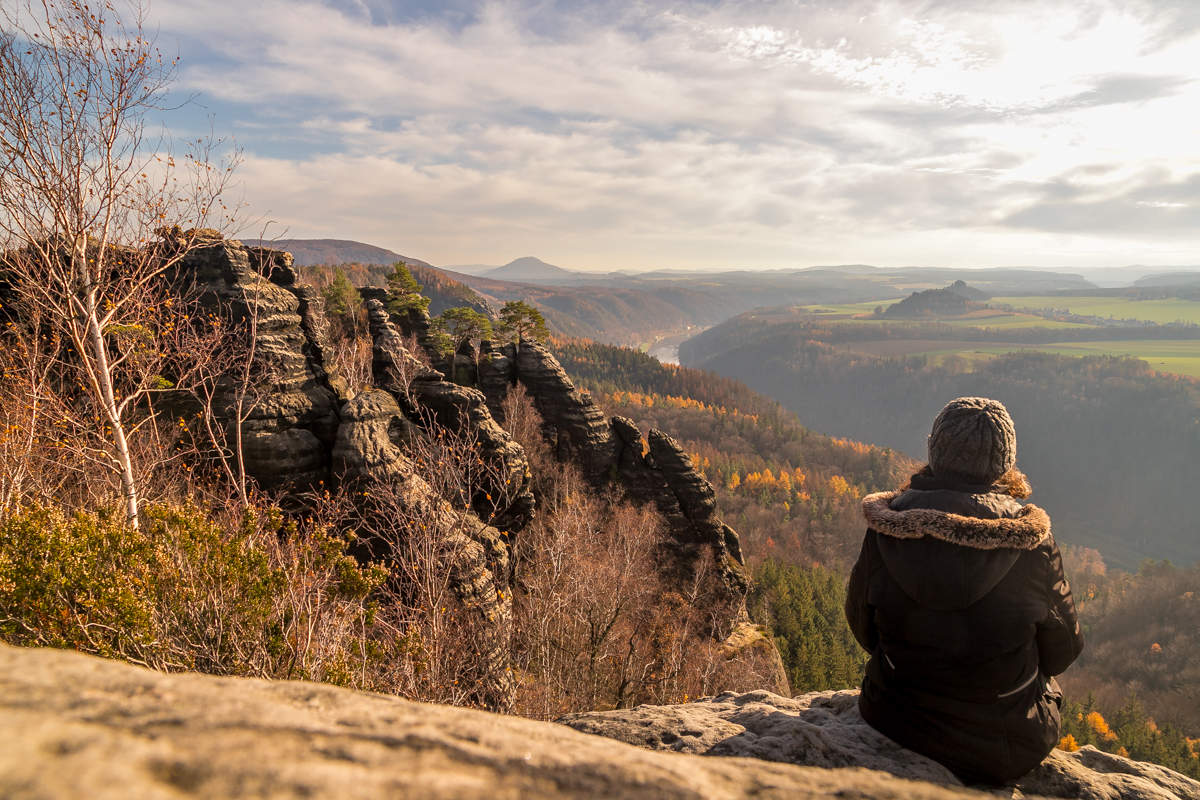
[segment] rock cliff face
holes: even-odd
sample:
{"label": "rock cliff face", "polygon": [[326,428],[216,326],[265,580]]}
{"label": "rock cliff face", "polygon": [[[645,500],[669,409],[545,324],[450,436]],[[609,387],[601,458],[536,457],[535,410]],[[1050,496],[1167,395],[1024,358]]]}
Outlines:
{"label": "rock cliff face", "polygon": [[576,389],[556,359],[537,342],[522,341],[512,363],[514,379],[523,384],[546,424],[552,444],[560,459],[577,461],[587,478],[599,482],[611,477],[618,460],[620,444],[602,411],[587,393]]}
{"label": "rock cliff face", "polygon": [[[247,471],[264,489],[300,492],[320,487],[347,486],[389,492],[403,512],[433,523],[454,557],[448,567],[455,593],[485,621],[496,637],[483,643],[501,659],[511,610],[512,571],[503,532],[517,532],[530,522],[533,511],[528,464],[520,447],[492,420],[481,393],[445,381],[441,373],[423,366],[407,349],[378,301],[368,301],[373,336],[375,378],[389,391],[367,390],[352,398],[344,382],[326,365],[320,300],[313,288],[298,286],[289,254],[210,236],[200,240],[171,276],[180,292],[233,323],[240,337],[226,357],[253,360],[252,382],[241,414],[235,405],[238,383],[225,375],[214,411],[231,432],[243,416],[242,435]],[[409,452],[416,439],[428,436],[433,422],[478,442],[478,455],[486,469],[472,503],[474,514],[457,512],[439,498],[414,471]],[[499,683],[484,688],[484,702],[502,708],[512,696],[511,675],[502,663],[492,671]]]}
{"label": "rock cliff face", "polygon": [[[371,515],[382,501],[387,509],[411,521],[409,529],[416,529],[418,522],[438,540],[438,551],[444,553],[452,590],[482,621],[487,631],[478,645],[487,649],[489,683],[481,687],[481,700],[490,707],[506,708],[514,690],[511,671],[506,669],[512,612],[512,577],[508,549],[500,531],[481,522],[475,515],[451,508],[414,470],[407,450],[414,438],[426,435],[405,418],[394,397],[386,391],[372,389],[361,392],[342,407],[342,421],[333,451],[333,469],[341,485],[352,490],[364,514]],[[381,555],[379,542],[368,540],[363,543],[373,558]]]}
{"label": "rock cliff face", "polygon": [[[573,728],[653,750],[716,756],[748,757],[775,762],[832,769],[858,767],[948,787],[962,787],[964,783],[942,765],[902,747],[871,728],[857,712],[858,690],[812,693],[790,699],[764,691],[741,694],[729,693],[679,706],[642,706],[629,710],[580,714],[559,720]],[[1035,796],[1092,800],[1200,800],[1200,783],[1162,767],[1115,756],[1089,746],[1072,753],[1054,750],[1041,765],[1013,785],[1002,787],[977,785],[973,787],[1006,797]]]}
{"label": "rock cliff face", "polygon": [[435,424],[453,432],[470,435],[478,442],[480,456],[487,469],[480,476],[472,501],[472,506],[481,519],[506,532],[520,531],[532,520],[535,500],[529,490],[531,479],[528,463],[523,450],[494,420],[482,392],[441,379],[441,373],[422,367],[417,359],[405,349],[402,337],[392,324],[381,302],[371,299],[366,302],[374,344],[373,368],[376,385],[387,388],[405,406],[414,422],[419,425]]}
{"label": "rock cliff face", "polygon": [[[305,322],[300,310],[312,307],[312,297],[295,285],[289,254],[258,248],[251,249],[237,241],[211,236],[200,239],[171,276],[182,293],[196,297],[202,306],[237,323],[247,334],[244,357],[253,359],[253,384],[244,413],[243,442],[247,470],[265,489],[313,489],[329,478],[329,452],[338,431],[338,381],[325,370],[316,320]],[[239,415],[234,403],[232,382],[227,378],[216,411],[230,424]]]}
{"label": "rock cliff face", "polygon": [[546,423],[548,437],[560,459],[575,461],[594,484],[618,479],[629,497],[644,503],[654,503],[667,520],[670,530],[669,550],[681,579],[685,581],[710,552],[739,622],[745,618],[741,604],[751,584],[735,531],[718,518],[713,489],[704,476],[693,467],[688,456],[672,438],[657,430],[649,431],[648,444],[633,421],[618,416],[609,421],[587,392],[577,390],[555,357],[537,342],[522,341],[519,347],[509,344],[499,348],[484,348],[491,361],[480,380],[489,408],[499,417],[501,401],[511,385],[521,382]]}
{"label": "rock cliff face", "polygon": [[0,647],[0,796],[46,800],[206,798],[212,800],[255,797],[360,800],[407,797],[435,800],[589,798],[808,800],[851,797],[896,800],[945,800],[986,795],[866,770],[819,769],[747,758],[716,758],[657,752],[577,732],[566,726],[428,704],[302,682],[275,682],[188,674],[168,675],[67,651]]}

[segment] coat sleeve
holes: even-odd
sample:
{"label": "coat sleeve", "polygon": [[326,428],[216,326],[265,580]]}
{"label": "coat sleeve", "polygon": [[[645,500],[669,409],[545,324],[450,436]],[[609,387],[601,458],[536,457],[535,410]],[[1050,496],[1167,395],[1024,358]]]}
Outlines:
{"label": "coat sleeve", "polygon": [[850,575],[845,606],[845,613],[852,632],[859,644],[868,652],[874,652],[878,644],[879,636],[874,621],[874,610],[868,603],[868,585],[871,568],[871,543],[873,532],[868,529],[857,561]]}
{"label": "coat sleeve", "polygon": [[1077,659],[1085,646],[1070,588],[1063,571],[1061,554],[1055,542],[1051,541],[1046,586],[1049,604],[1049,612],[1045,620],[1038,626],[1036,637],[1039,655],[1039,667],[1044,674],[1051,676],[1061,674]]}

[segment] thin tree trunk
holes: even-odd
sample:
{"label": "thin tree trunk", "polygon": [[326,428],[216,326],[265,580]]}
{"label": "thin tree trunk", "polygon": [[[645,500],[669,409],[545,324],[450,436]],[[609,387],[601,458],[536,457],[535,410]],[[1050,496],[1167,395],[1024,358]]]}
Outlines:
{"label": "thin tree trunk", "polygon": [[111,427],[121,482],[127,522],[134,529],[139,528],[137,491],[132,460],[112,385],[108,361],[107,346],[98,321],[94,289],[87,292],[86,321],[88,339],[96,365],[96,377],[101,393],[105,414]]}

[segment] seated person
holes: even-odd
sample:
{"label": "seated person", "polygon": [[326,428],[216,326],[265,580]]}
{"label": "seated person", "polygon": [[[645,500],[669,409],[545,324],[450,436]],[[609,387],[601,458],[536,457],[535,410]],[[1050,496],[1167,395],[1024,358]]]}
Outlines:
{"label": "seated person", "polygon": [[1052,676],[1063,673],[1084,647],[1072,597],[1045,511],[1016,501],[1031,494],[1026,478],[1016,469],[1015,425],[1001,402],[982,398],[958,398],[945,406],[935,420],[928,441],[928,462],[902,491],[869,495],[862,503],[868,529],[849,582],[845,613],[857,641],[871,654],[859,699],[860,714],[874,728],[905,747],[934,759],[967,781],[999,783],[1015,780],[1039,764],[1059,741],[1061,693]]}

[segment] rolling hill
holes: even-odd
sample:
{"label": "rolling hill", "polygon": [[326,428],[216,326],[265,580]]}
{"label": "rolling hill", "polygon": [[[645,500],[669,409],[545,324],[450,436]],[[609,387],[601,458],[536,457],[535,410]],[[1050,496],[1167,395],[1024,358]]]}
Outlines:
{"label": "rolling hill", "polygon": [[298,266],[349,264],[353,263],[389,265],[401,260],[423,266],[429,266],[426,262],[398,254],[384,248],[349,240],[329,239],[283,239],[276,241],[262,241],[261,245],[287,251],[293,255]]}

